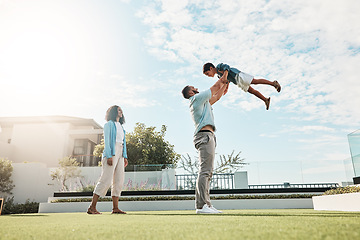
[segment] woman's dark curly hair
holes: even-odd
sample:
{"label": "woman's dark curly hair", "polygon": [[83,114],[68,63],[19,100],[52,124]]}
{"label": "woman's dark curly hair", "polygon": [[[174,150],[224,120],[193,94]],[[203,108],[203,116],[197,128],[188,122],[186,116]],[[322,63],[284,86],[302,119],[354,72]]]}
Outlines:
{"label": "woman's dark curly hair", "polygon": [[[122,110],[119,106],[115,105],[112,106],[108,109],[106,113],[105,120],[108,121],[112,120],[112,121],[116,122],[116,119],[118,115],[118,109],[119,107],[122,112]],[[119,120],[120,123],[123,124],[125,123],[125,118],[123,113],[122,116]]]}

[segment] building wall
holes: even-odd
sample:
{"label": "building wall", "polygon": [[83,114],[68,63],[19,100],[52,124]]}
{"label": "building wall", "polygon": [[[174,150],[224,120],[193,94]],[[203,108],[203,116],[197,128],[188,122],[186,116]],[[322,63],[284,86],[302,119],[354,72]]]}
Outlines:
{"label": "building wall", "polygon": [[38,202],[47,202],[48,197],[53,196],[53,193],[59,189],[59,184],[51,179],[49,168],[45,164],[41,163],[12,163],[13,171],[11,179],[12,179],[15,186],[12,192],[12,196],[14,196],[14,203],[23,203],[27,200]]}
{"label": "building wall", "polygon": [[12,159],[13,154],[14,150],[14,146],[11,145],[6,142],[0,142],[0,158],[5,158]]}
{"label": "building wall", "polygon": [[68,133],[69,123],[43,123],[41,124],[18,124],[14,125],[11,138],[11,144],[14,148],[10,160],[15,163],[28,162],[40,162],[45,164],[50,167],[54,167],[58,165],[58,160],[70,154],[67,148],[68,140],[67,131]]}
{"label": "building wall", "polygon": [[11,159],[13,155],[14,147],[9,142],[11,139],[12,132],[12,128],[4,127],[2,127],[0,133],[0,157]]}
{"label": "building wall", "polygon": [[11,128],[9,127],[1,127],[0,130],[0,142],[7,143],[8,143],[8,140],[11,139],[12,131],[12,126]]}
{"label": "building wall", "polygon": [[0,118],[1,123],[0,130],[0,157],[9,158],[13,163],[32,162],[40,162],[45,164],[49,167],[57,167],[59,159],[73,155],[74,145],[75,139],[84,139],[88,141],[88,151],[83,154],[92,155],[92,150],[94,145],[99,143],[99,138],[102,134],[102,128],[96,125],[93,120],[82,119],[69,117],[52,117],[42,118],[30,117],[25,119],[17,118],[10,119]]}

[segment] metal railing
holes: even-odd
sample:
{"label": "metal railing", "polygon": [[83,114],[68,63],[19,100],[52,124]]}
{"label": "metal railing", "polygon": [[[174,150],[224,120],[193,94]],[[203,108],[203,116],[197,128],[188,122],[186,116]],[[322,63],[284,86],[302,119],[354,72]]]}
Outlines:
{"label": "metal railing", "polygon": [[[271,184],[253,185],[249,185],[247,189],[269,189],[290,188],[335,188],[339,187],[339,183],[318,183],[296,184],[291,184],[287,182],[281,184]],[[213,174],[212,179],[210,183],[210,189],[235,189],[234,178],[234,173],[231,174]],[[176,190],[192,190],[196,188],[196,183],[197,175],[187,174],[180,175],[176,175]]]}
{"label": "metal railing", "polygon": [[[234,187],[234,174],[213,174],[210,184],[210,189],[233,189]],[[176,175],[176,189],[179,190],[192,190],[196,188],[196,183],[197,175],[187,174],[183,174],[181,175]]]}
{"label": "metal railing", "polygon": [[282,188],[335,188],[339,187],[339,184],[337,183],[317,183],[299,184],[291,184],[286,182],[282,184],[272,184],[254,185],[249,185],[249,189],[263,189]]}

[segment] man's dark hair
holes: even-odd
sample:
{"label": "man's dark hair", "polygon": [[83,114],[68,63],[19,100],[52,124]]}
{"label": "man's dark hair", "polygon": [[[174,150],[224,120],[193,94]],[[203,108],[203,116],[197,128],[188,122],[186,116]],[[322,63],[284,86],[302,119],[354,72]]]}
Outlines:
{"label": "man's dark hair", "polygon": [[205,72],[210,70],[210,67],[216,68],[215,67],[212,63],[206,63],[205,65],[204,63],[203,69],[203,73],[205,73]]}
{"label": "man's dark hair", "polygon": [[[118,108],[122,109],[119,106],[115,105],[112,106],[108,109],[106,113],[105,120],[108,121],[112,120],[112,121],[116,122],[116,119],[118,115]],[[119,120],[120,123],[123,124],[125,123],[125,118],[123,113],[122,116]]]}
{"label": "man's dark hair", "polygon": [[189,99],[190,97],[189,93],[190,89],[190,86],[189,85],[185,87],[184,88],[182,91],[183,96],[185,99]]}

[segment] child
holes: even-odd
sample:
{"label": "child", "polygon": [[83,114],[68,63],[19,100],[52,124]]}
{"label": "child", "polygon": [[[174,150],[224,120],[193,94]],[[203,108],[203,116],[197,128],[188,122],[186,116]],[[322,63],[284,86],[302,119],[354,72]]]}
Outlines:
{"label": "child", "polygon": [[[255,79],[254,77],[228,65],[223,63],[218,64],[216,67],[211,63],[206,63],[203,67],[203,72],[206,76],[210,77],[214,77],[215,74],[217,74],[221,77],[233,83],[246,92],[253,94],[262,100],[263,100],[266,106],[266,110],[268,110],[270,105],[270,98],[265,98],[261,93],[250,86],[250,84],[265,84],[273,86],[279,93],[281,90],[281,85],[276,81],[271,82],[271,81],[264,79]],[[226,94],[227,90],[226,92],[223,94]]]}

